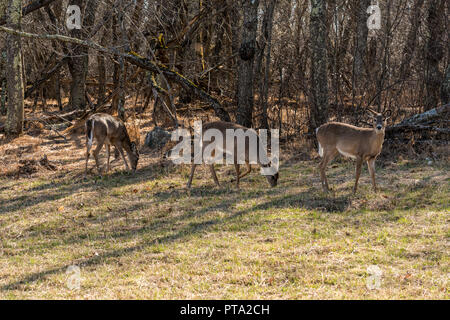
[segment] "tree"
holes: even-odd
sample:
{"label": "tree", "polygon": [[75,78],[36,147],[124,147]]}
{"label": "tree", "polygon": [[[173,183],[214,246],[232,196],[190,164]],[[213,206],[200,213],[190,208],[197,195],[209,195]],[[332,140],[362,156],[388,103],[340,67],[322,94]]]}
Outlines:
{"label": "tree", "polygon": [[310,97],[311,103],[311,112],[310,131],[311,131],[327,121],[328,117],[328,109],[329,105],[328,100],[328,85],[327,81],[328,77],[327,68],[328,63],[327,54],[327,41],[326,4],[325,0],[311,0],[310,25],[311,59],[311,73],[310,77],[311,89]]}
{"label": "tree", "polygon": [[[24,112],[24,89],[23,80],[22,57],[21,38],[17,35],[7,35],[6,43],[7,51],[6,72],[8,101],[7,116],[5,127],[6,135],[13,136],[21,134],[23,130]],[[7,26],[14,29],[19,30],[21,29],[22,6],[22,0],[10,0],[7,17]]]}
{"label": "tree", "polygon": [[[88,69],[88,48],[83,46],[73,45],[70,59],[69,59],[68,64],[72,79],[70,91],[70,105],[73,110],[86,108],[86,90],[85,86]],[[89,34],[90,29],[94,23],[96,10],[98,4],[98,0],[73,0],[70,4],[79,6],[83,14],[84,5],[86,2],[84,13],[82,16],[82,22],[81,29],[74,29],[70,31],[70,36],[81,39]]]}
{"label": "tree", "polygon": [[253,83],[254,77],[253,73],[254,61],[256,50],[256,45],[257,23],[258,22],[257,11],[259,3],[259,0],[243,0],[243,15],[242,36],[241,45],[239,49],[238,74],[238,79],[237,96],[238,100],[237,113],[237,123],[250,128],[252,125],[252,118],[254,99]]}
{"label": "tree", "polygon": [[355,45],[354,68],[354,80],[355,82],[360,79],[362,74],[364,70],[364,64],[367,51],[367,41],[368,33],[367,20],[368,16],[366,11],[370,4],[370,0],[362,0],[357,2],[360,6],[357,6],[357,20],[355,40]]}
{"label": "tree", "polygon": [[411,26],[407,38],[407,40],[403,49],[403,56],[400,68],[399,69],[399,76],[406,79],[410,74],[410,63],[416,47],[417,36],[421,21],[421,9],[425,0],[415,0],[414,6],[412,12],[410,19],[410,24]]}
{"label": "tree", "polygon": [[[268,105],[269,77],[269,73],[271,58],[273,20],[275,8],[278,0],[267,0],[264,12],[264,17],[261,29],[261,40],[259,45],[260,49],[259,49],[255,71],[257,74],[261,72],[262,61],[264,55],[265,61],[264,73],[260,75],[259,86],[259,102],[261,109],[261,117],[260,124],[261,128],[269,129],[267,109]],[[265,55],[264,53],[266,46],[267,47]]]}
{"label": "tree", "polygon": [[426,81],[427,95],[425,103],[426,107],[426,110],[431,109],[436,107],[439,101],[441,83],[442,75],[439,69],[439,63],[443,57],[444,53],[442,42],[442,38],[443,34],[442,29],[442,20],[444,9],[445,1],[431,0],[428,7],[428,13],[426,21],[427,23],[427,39],[425,52],[426,68]]}
{"label": "tree", "polygon": [[[0,45],[0,88],[1,92],[0,99],[0,115],[5,115],[6,113],[6,108],[5,104],[6,98],[6,76],[5,72],[6,58],[6,51],[4,45]],[[7,2],[2,0],[1,2],[0,0],[0,17],[6,16],[5,15],[7,6]]]}

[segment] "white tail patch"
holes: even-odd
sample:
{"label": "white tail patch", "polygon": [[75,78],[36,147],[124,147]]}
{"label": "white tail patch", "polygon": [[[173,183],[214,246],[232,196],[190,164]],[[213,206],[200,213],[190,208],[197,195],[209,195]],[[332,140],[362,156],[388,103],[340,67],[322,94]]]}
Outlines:
{"label": "white tail patch", "polygon": [[319,147],[318,152],[321,158],[322,156],[323,158],[323,149],[319,141],[318,143]]}
{"label": "white tail patch", "polygon": [[[319,141],[318,142],[318,152],[320,157],[323,157],[323,149]],[[316,128],[315,131],[317,136],[317,133],[319,129],[320,128]]]}
{"label": "white tail patch", "polygon": [[91,121],[92,126],[90,131],[88,135],[88,145],[91,147],[93,144],[93,136],[95,121]]}

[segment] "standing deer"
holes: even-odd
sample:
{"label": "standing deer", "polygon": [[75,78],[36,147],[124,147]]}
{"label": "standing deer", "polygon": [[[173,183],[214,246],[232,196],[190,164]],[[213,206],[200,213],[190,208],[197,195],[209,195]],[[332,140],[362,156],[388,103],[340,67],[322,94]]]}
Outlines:
{"label": "standing deer", "polygon": [[[223,151],[227,153],[229,152],[233,152],[234,158],[234,163],[236,174],[236,186],[239,190],[239,180],[250,173],[252,169],[251,168],[249,150],[250,138],[248,143],[245,141],[245,160],[247,171],[240,175],[240,166],[238,163],[237,147],[236,138],[233,144],[234,146],[234,152],[230,150],[227,150],[226,131],[228,129],[236,130],[241,129],[248,135],[256,135],[256,141],[258,145],[261,143],[259,135],[253,130],[234,123],[219,121],[206,123],[202,127],[203,136],[208,129],[216,129],[221,132],[223,139]],[[277,171],[274,175],[266,175],[266,178],[271,187],[276,187],[279,175]],[[213,179],[216,185],[220,186],[215,170],[214,164],[208,164]],[[187,184],[187,188],[190,188],[197,164],[192,163],[190,176]],[[214,141],[209,141],[205,142],[202,136],[202,153],[209,144],[214,143]],[[264,167],[269,167],[269,164],[262,164],[259,153],[258,152],[257,163]],[[267,154],[264,149],[263,157],[267,158]]]}
{"label": "standing deer", "polygon": [[120,153],[124,161],[127,172],[130,170],[123,151],[125,150],[130,161],[133,172],[135,172],[139,158],[139,154],[135,143],[130,141],[129,135],[123,122],[108,114],[102,113],[97,113],[92,115],[87,119],[85,124],[86,130],[86,149],[87,147],[86,158],[85,175],[87,175],[89,155],[95,138],[97,142],[97,146],[93,153],[96,163],[97,170],[101,174],[98,157],[98,155],[104,144],[106,144],[107,160],[107,165],[106,172],[108,172],[110,168],[110,146],[113,145]]}
{"label": "standing deer", "polygon": [[377,157],[381,152],[384,139],[386,123],[391,114],[391,110],[386,110],[383,114],[367,109],[374,114],[373,123],[373,128],[362,128],[343,123],[335,122],[331,122],[324,124],[315,130],[319,145],[319,154],[322,158],[319,166],[322,186],[325,191],[329,191],[328,181],[325,174],[325,170],[328,163],[339,153],[344,156],[356,159],[356,178],[353,193],[356,192],[361,170],[362,162],[366,160],[375,193],[377,190],[375,179],[375,161]]}

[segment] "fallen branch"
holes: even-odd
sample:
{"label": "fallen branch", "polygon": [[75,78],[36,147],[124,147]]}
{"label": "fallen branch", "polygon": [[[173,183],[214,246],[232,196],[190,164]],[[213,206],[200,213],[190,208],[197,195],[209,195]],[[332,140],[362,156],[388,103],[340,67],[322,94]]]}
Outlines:
{"label": "fallen branch", "polygon": [[45,73],[43,73],[43,76],[33,84],[30,88],[25,91],[24,97],[27,98],[46,81],[52,77],[68,60],[68,57],[65,57],[57,63],[51,70]]}
{"label": "fallen branch", "polygon": [[430,126],[421,125],[405,124],[405,125],[389,127],[386,130],[390,133],[394,133],[402,131],[434,131],[438,133],[450,134],[450,129]]}
{"label": "fallen branch", "polygon": [[386,133],[393,133],[405,130],[414,131],[424,130],[431,131],[429,130],[435,131],[441,133],[449,133],[450,129],[438,127],[440,120],[448,119],[448,114],[450,114],[450,104],[446,105],[432,109],[420,114],[417,114],[409,118],[405,119],[401,122],[395,125],[386,128]]}
{"label": "fallen branch", "polygon": [[55,114],[51,114],[47,116],[36,118],[38,117],[33,117],[24,119],[24,122],[36,121],[39,122],[44,122],[56,119],[62,119],[66,121],[66,122],[70,122],[71,118],[75,119],[80,113],[85,112],[81,110],[76,110],[60,115]]}
{"label": "fallen branch", "polygon": [[415,125],[423,123],[432,120],[438,119],[440,118],[445,119],[448,117],[443,117],[446,113],[450,113],[450,104],[446,104],[446,105],[436,108],[432,109],[420,114],[417,114],[409,118],[404,120],[398,124],[392,127],[398,127],[408,125]]}
{"label": "fallen branch", "polygon": [[443,106],[429,110],[423,113],[412,116],[395,125],[386,128],[386,139],[393,139],[400,135],[405,134],[413,133],[416,138],[420,136],[423,138],[427,137],[431,134],[438,140],[449,139],[445,136],[449,137],[450,131],[448,127],[448,120],[450,112],[450,104],[448,104]]}

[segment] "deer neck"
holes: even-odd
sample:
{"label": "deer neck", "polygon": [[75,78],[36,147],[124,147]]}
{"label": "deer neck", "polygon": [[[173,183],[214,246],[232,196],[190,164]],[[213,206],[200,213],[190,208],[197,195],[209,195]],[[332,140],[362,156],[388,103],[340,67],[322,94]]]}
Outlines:
{"label": "deer neck", "polygon": [[384,127],[383,129],[379,131],[375,129],[373,129],[372,142],[371,140],[372,147],[372,151],[377,154],[381,152],[382,145],[384,140],[385,132]]}

